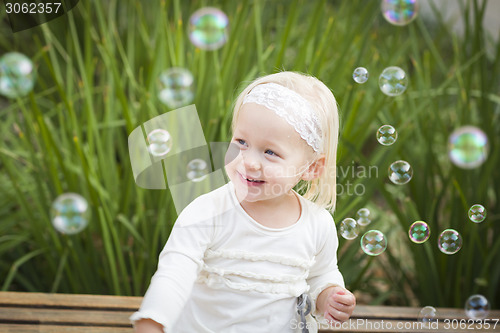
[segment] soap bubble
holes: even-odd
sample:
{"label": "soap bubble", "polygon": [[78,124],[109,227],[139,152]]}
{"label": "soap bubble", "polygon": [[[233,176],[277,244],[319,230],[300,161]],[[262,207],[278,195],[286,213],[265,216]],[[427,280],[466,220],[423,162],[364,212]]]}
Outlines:
{"label": "soap bubble", "polygon": [[401,26],[407,25],[417,17],[418,9],[419,8],[417,0],[382,0],[381,7],[384,18],[390,23],[394,25]]}
{"label": "soap bubble", "polygon": [[471,206],[468,213],[470,220],[475,223],[479,223],[483,222],[486,217],[486,210],[483,206],[479,204],[474,204],[476,205]]}
{"label": "soap bubble", "polygon": [[346,218],[341,222],[340,227],[340,232],[341,234],[344,238],[349,240],[354,239],[358,236],[359,230],[359,228],[356,222],[353,218]]}
{"label": "soap bubble", "polygon": [[33,89],[35,81],[35,73],[33,64],[31,60],[23,54],[15,52],[9,52],[0,57],[0,94],[9,98],[13,98],[25,96]]}
{"label": "soap bubble", "polygon": [[198,48],[206,50],[214,50],[223,46],[227,42],[228,18],[224,12],[219,9],[211,7],[206,7],[198,10],[191,15],[189,22],[190,27],[189,30],[189,37],[192,43]]}
{"label": "soap bubble", "polygon": [[367,69],[363,67],[359,67],[355,69],[353,73],[353,77],[354,81],[360,84],[364,83],[368,80],[369,74]]}
{"label": "soap bubble", "polygon": [[452,229],[445,229],[440,235],[438,239],[438,246],[441,252],[445,254],[455,254],[461,249],[462,245],[462,238],[460,234],[456,230]]}
{"label": "soap bubble", "polygon": [[387,241],[384,234],[378,230],[370,230],[365,233],[362,237],[360,242],[362,250],[368,255],[375,256],[379,255],[385,251],[387,247]]}
{"label": "soap bubble", "polygon": [[188,163],[187,168],[187,176],[191,181],[196,182],[203,181],[201,180],[205,179],[208,174],[207,162],[205,160],[201,159],[193,159]]}
{"label": "soap bubble", "polygon": [[383,125],[378,129],[377,134],[376,136],[379,143],[386,146],[392,145],[397,139],[397,132],[393,126],[389,125]]}
{"label": "soap bubble", "polygon": [[365,208],[361,208],[356,212],[357,219],[356,221],[358,225],[365,226],[371,223],[371,221],[370,216],[369,218],[370,213],[369,209]]}
{"label": "soap bubble", "polygon": [[400,95],[407,89],[408,83],[408,79],[404,70],[400,68],[395,66],[391,66],[384,69],[379,78],[379,87],[383,93],[389,96],[396,96]]}
{"label": "soap bubble", "polygon": [[421,309],[421,310],[418,317],[418,321],[425,323],[428,323],[437,321],[437,311],[434,307],[430,306],[426,306]]}
{"label": "soap bubble", "polygon": [[51,209],[51,215],[52,223],[56,230],[61,233],[70,235],[78,233],[84,229],[88,225],[90,213],[88,209],[88,204],[85,198],[78,194],[74,193],[66,193],[57,197],[53,203]]}
{"label": "soap bubble", "polygon": [[424,243],[429,238],[430,234],[430,229],[428,225],[423,221],[416,221],[410,226],[409,233],[409,237],[412,242],[419,244]]}
{"label": "soap bubble", "polygon": [[389,178],[394,184],[401,185],[408,183],[412,178],[413,174],[413,170],[408,162],[401,160],[392,163],[389,168]]}
{"label": "soap bubble", "polygon": [[469,297],[465,304],[465,311],[467,316],[471,319],[482,319],[486,318],[490,310],[490,305],[487,299],[482,295],[477,294]]}
{"label": "soap bubble", "polygon": [[472,126],[465,126],[457,129],[450,135],[448,143],[448,154],[452,163],[461,168],[468,169],[473,169],[483,164],[487,158],[489,146],[488,145],[488,139],[485,133],[479,128]]}
{"label": "soap bubble", "polygon": [[161,102],[171,108],[178,108],[187,105],[193,101],[194,97],[194,89],[193,85],[194,79],[190,71],[186,69],[178,67],[172,67],[162,72],[158,78],[158,97]]}
{"label": "soap bubble", "polygon": [[172,141],[170,133],[168,131],[161,129],[155,129],[149,133],[147,137],[148,145],[148,149],[151,154],[156,157],[161,157],[167,154],[170,150],[172,146]]}

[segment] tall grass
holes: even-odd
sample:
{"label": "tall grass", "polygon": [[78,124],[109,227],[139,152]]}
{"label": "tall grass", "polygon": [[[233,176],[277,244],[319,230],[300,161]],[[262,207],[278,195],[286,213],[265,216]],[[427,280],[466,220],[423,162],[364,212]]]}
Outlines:
{"label": "tall grass", "polygon": [[[494,125],[499,115],[499,41],[494,44],[493,57],[488,57],[485,46],[487,37],[481,24],[485,8],[476,1],[467,2],[461,13],[468,18],[465,39],[453,34],[436,10],[434,20],[419,19],[405,27],[390,26],[381,16],[378,1],[188,1],[172,0],[140,2],[111,0],[107,1],[84,1],[64,17],[24,32],[10,34],[2,16],[0,53],[16,50],[31,56],[38,68],[36,89],[29,96],[15,100],[1,100],[0,205],[0,289],[11,290],[143,295],[176,216],[169,190],[144,190],[134,184],[127,148],[127,134],[146,121],[169,110],[156,98],[155,80],[161,71],[174,65],[188,68],[196,79],[196,104],[207,142],[224,141],[230,138],[231,105],[240,88],[255,77],[284,69],[311,73],[331,87],[340,105],[342,123],[338,163],[340,169],[356,171],[339,177],[339,184],[359,184],[362,195],[339,194],[335,221],[351,216],[361,207],[369,206],[375,218],[369,228],[384,230],[390,243],[386,252],[378,257],[366,257],[359,248],[359,240],[341,241],[340,264],[349,288],[370,295],[371,303],[413,304],[460,307],[471,293],[483,293],[498,307],[500,274],[500,233],[498,205],[499,189],[499,130]],[[468,124],[479,126],[488,134],[491,152],[485,164],[474,170],[460,170],[448,161],[446,147],[448,136],[455,128]],[[196,9],[208,5],[222,8],[231,21],[228,44],[216,51],[203,51],[192,46],[187,36],[188,18]],[[86,197],[93,210],[88,228],[77,236],[62,236],[52,228],[49,213],[51,202],[63,192],[77,192]],[[380,72],[391,64],[404,68],[410,78],[409,88],[401,97],[390,98],[381,93],[377,83]],[[451,256],[440,253],[436,245],[438,233],[445,228],[456,228],[464,238],[463,249]],[[411,162],[415,177],[405,186],[396,186],[387,181],[387,167],[398,158]],[[409,242],[406,230],[414,220],[425,220],[431,228],[431,239],[420,246]],[[395,125],[400,137],[392,147],[382,147],[375,140],[375,130],[382,124]],[[477,225],[467,221],[467,210],[473,203],[483,203],[488,210],[487,221]],[[367,67],[371,77],[363,86],[353,82],[351,75],[355,66]],[[359,174],[360,168],[372,166],[377,173]]]}

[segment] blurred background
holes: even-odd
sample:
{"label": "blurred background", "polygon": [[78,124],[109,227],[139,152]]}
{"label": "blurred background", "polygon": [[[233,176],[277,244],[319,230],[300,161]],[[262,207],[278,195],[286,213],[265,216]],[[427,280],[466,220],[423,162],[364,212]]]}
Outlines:
{"label": "blurred background", "polygon": [[[500,306],[500,167],[499,158],[500,75],[498,1],[398,1],[408,6],[397,12],[383,6],[381,1],[287,0],[212,1],[150,0],[81,1],[68,13],[42,25],[13,34],[4,10],[0,14],[0,290],[129,295],[143,295],[157,266],[157,259],[177,216],[169,189],[148,189],[137,186],[129,155],[128,136],[148,120],[185,105],[195,103],[206,143],[229,141],[232,104],[240,91],[254,78],[284,70],[298,71],[318,77],[332,90],[339,104],[341,127],[338,160],[338,199],[334,217],[340,234],[339,264],[348,288],[357,294],[359,304],[462,307],[470,296],[481,293],[494,309]],[[368,230],[377,230],[384,236],[380,239],[361,238]],[[219,11],[197,11],[210,6]],[[202,172],[203,166],[194,165],[195,171]],[[161,132],[156,140],[167,140]]]}

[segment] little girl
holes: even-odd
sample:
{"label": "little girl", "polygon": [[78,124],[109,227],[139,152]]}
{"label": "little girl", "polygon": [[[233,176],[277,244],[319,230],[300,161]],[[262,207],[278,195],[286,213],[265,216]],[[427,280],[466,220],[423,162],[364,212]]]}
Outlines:
{"label": "little girl", "polygon": [[[251,83],[239,96],[235,104],[232,125],[233,134],[231,146],[236,146],[239,150],[232,161],[226,162],[226,172],[230,180],[228,184],[196,199],[182,211],[159,258],[159,264],[139,311],[130,316],[137,332],[211,332],[215,333],[278,332],[318,332],[317,320],[321,323],[346,321],[352,313],[355,305],[355,297],[344,286],[343,278],[338,269],[336,254],[338,243],[335,225],[329,210],[333,212],[336,196],[336,156],[339,126],[336,102],[330,90],[316,78],[292,72],[282,72],[260,78]],[[301,196],[294,189],[297,184],[305,195]]]}

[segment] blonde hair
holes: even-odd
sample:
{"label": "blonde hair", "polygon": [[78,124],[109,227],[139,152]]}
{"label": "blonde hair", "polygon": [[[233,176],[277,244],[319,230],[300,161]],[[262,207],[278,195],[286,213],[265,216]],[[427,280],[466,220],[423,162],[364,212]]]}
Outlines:
{"label": "blonde hair", "polygon": [[[310,181],[301,180],[298,185],[297,191],[302,192],[304,197],[314,202],[320,206],[332,212],[334,211],[336,200],[336,160],[339,131],[339,119],[337,103],[333,94],[325,84],[316,78],[311,76],[295,72],[286,71],[265,76],[258,78],[249,84],[239,95],[235,102],[233,111],[232,128],[233,132],[245,97],[256,85],[267,83],[274,83],[279,84],[292,90],[307,100],[313,108],[319,120],[321,128],[323,144],[323,150],[322,152],[325,156],[325,164],[323,172],[319,177]],[[319,158],[319,153],[315,155]]]}

